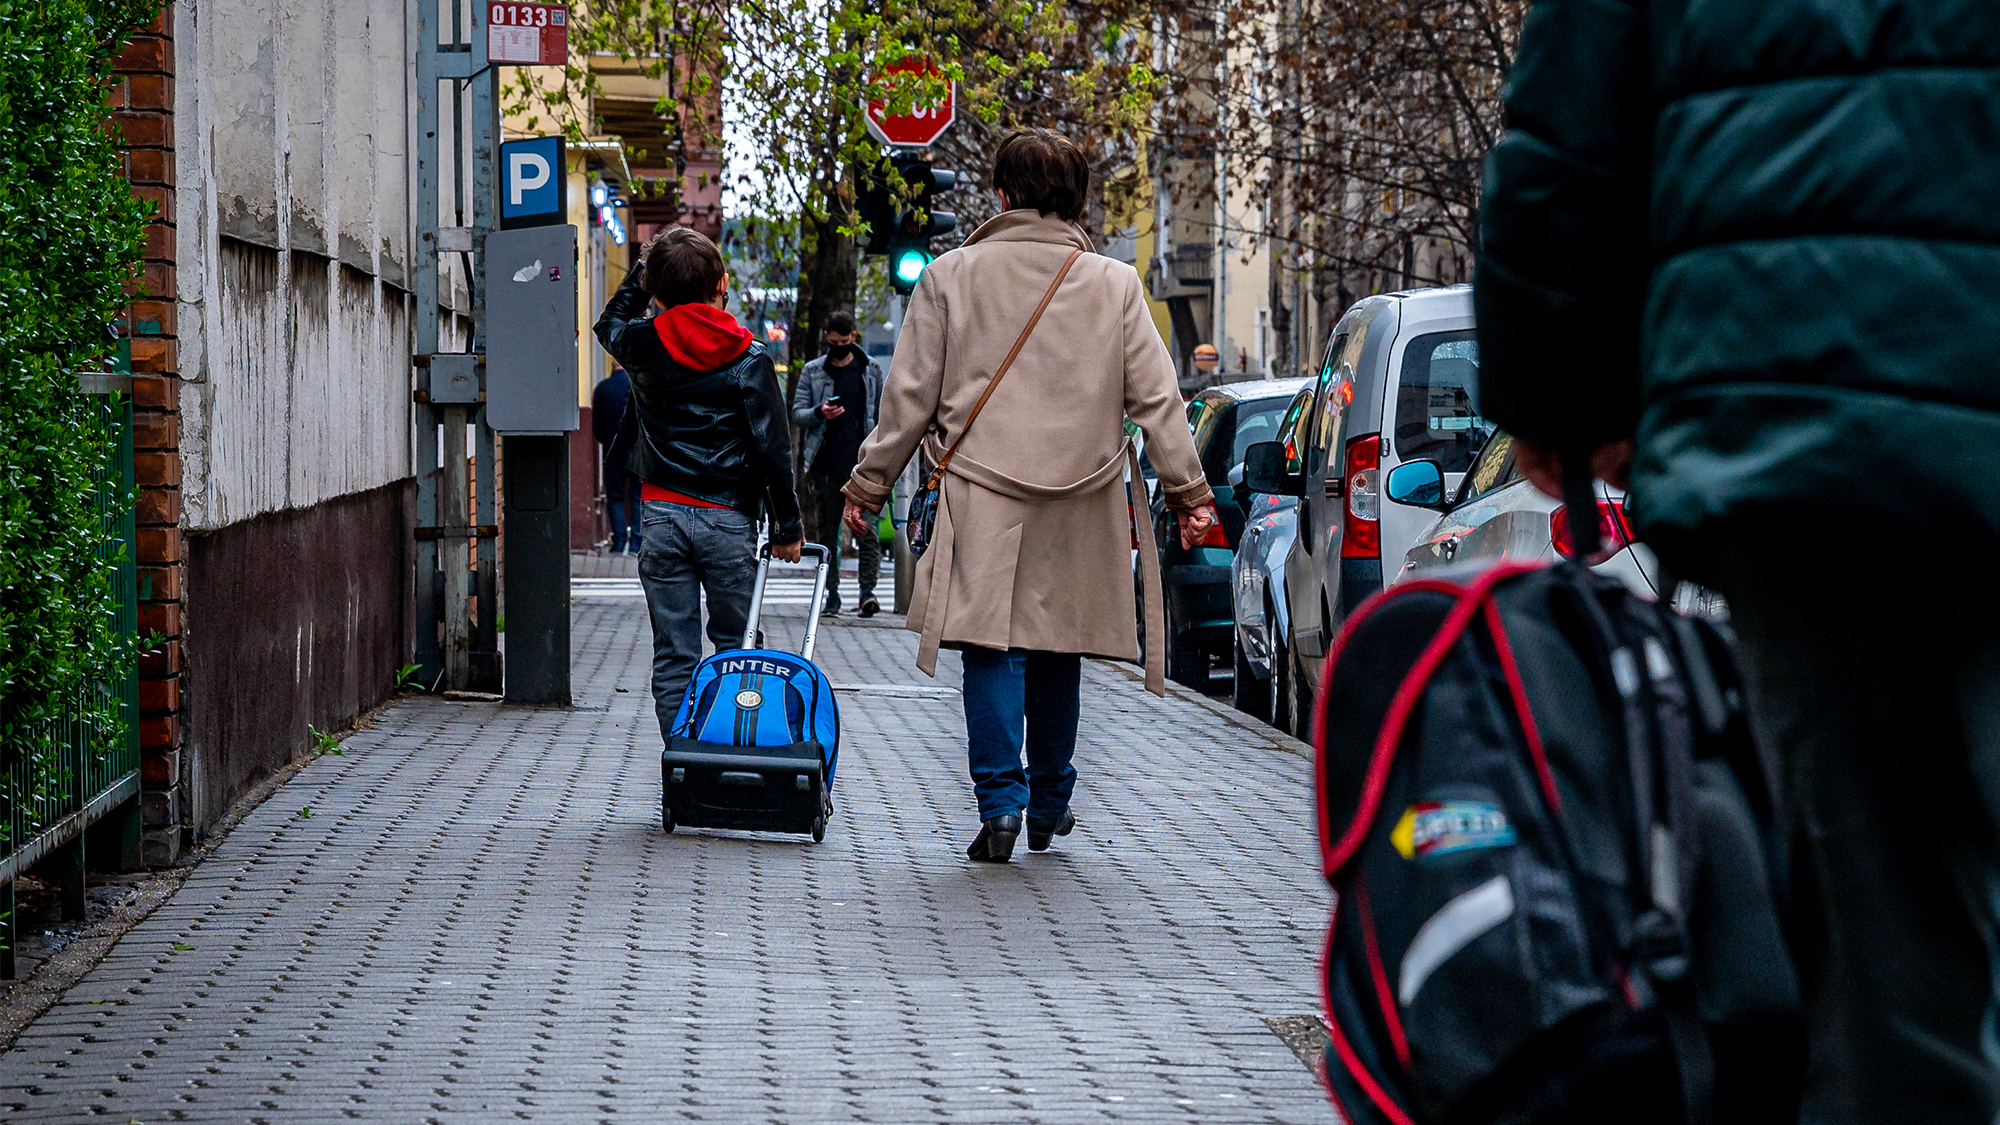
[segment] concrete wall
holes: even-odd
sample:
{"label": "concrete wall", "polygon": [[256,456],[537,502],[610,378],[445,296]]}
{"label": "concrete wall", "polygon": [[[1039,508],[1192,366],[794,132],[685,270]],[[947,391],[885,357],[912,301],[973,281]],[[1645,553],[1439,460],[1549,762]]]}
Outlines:
{"label": "concrete wall", "polygon": [[409,177],[406,142],[409,89],[404,5],[393,0],[371,0],[331,5],[292,0],[182,0],[177,82],[179,255],[183,501],[187,528],[198,531],[383,485],[412,475],[409,370]]}
{"label": "concrete wall", "polygon": [[177,530],[184,545],[185,587],[173,664],[177,701],[170,772],[148,776],[149,859],[160,862],[169,829],[194,840],[256,781],[307,751],[309,726],[335,730],[386,695],[410,649],[413,477],[409,132],[414,14],[401,0],[354,0],[336,5],[293,0],[176,0],[173,10],[174,232],[178,369],[171,402],[178,429]]}
{"label": "concrete wall", "polygon": [[184,638],[188,659],[183,820],[198,831],[213,824],[249,788],[298,757],[306,743],[308,726],[337,731],[383,697],[404,657],[413,568],[414,482],[400,482],[302,508],[270,513],[189,538],[187,620]]}

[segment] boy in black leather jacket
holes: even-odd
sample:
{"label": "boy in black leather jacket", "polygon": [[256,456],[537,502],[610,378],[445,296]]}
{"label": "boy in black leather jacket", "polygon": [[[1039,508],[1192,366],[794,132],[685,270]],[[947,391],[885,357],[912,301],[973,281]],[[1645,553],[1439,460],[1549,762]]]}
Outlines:
{"label": "boy in black leather jacket", "polygon": [[[631,376],[631,399],[606,459],[640,478],[643,507],[639,569],[654,635],[653,695],[664,740],[701,654],[701,592],[707,594],[710,639],[718,650],[741,646],[754,582],[758,512],[768,517],[773,556],[797,562],[803,537],[799,503],[794,489],[787,413],[772,361],[762,345],[726,311],[727,276],[721,254],[708,238],[689,228],[674,225],[647,245],[642,264],[610,299],[595,326],[597,339]],[[664,312],[646,316],[650,300],[658,300]]]}

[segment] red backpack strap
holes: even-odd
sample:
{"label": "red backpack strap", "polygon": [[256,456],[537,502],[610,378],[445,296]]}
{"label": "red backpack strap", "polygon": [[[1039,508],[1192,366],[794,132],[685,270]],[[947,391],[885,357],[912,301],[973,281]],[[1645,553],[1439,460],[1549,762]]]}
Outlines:
{"label": "red backpack strap", "polygon": [[[1387,590],[1363,606],[1346,625],[1328,656],[1315,697],[1311,739],[1315,754],[1315,785],[1324,876],[1332,879],[1358,851],[1379,811],[1381,799],[1405,730],[1436,670],[1491,597],[1492,590],[1500,581],[1541,568],[1541,563],[1502,563],[1490,568],[1464,587],[1433,581],[1407,583]],[[1325,722],[1328,692],[1336,662],[1357,623],[1379,602],[1418,590],[1449,591],[1457,598],[1433,637],[1396,690],[1374,745],[1355,814],[1336,837],[1326,792],[1325,765]]]}

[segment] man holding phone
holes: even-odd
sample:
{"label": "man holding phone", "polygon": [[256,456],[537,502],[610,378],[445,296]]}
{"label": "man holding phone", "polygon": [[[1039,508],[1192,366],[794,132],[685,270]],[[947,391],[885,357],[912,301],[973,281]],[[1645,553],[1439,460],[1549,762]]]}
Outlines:
{"label": "man holding phone", "polygon": [[[829,315],[824,335],[827,353],[804,364],[791,402],[793,420],[802,430],[802,462],[818,517],[818,541],[828,549],[832,571],[825,613],[831,616],[840,610],[839,581],[840,539],[844,501],[841,489],[854,467],[862,441],[874,427],[885,373],[858,345],[856,320],[844,311]],[[859,599],[856,604],[861,617],[871,617],[881,609],[873,593],[879,573],[880,541],[873,533],[853,536],[859,564]]]}

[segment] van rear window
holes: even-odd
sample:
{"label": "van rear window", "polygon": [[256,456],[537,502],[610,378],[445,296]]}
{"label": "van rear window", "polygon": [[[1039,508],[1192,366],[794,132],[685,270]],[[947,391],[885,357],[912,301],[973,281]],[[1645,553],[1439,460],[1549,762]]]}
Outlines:
{"label": "van rear window", "polygon": [[1475,331],[1465,330],[1419,335],[1408,343],[1398,388],[1394,432],[1395,453],[1400,459],[1434,458],[1446,473],[1466,472],[1492,427],[1474,408],[1479,365]]}

